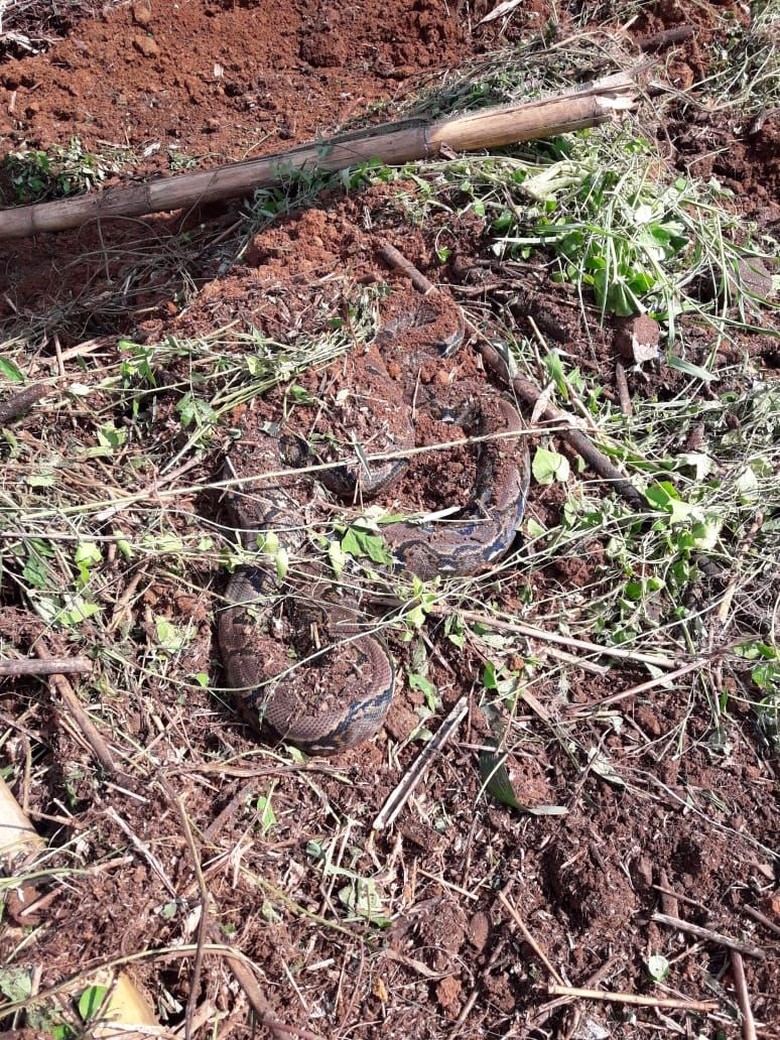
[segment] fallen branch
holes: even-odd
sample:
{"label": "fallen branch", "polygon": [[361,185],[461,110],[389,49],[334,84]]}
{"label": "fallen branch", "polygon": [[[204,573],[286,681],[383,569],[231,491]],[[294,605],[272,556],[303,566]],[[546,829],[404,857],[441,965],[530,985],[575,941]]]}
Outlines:
{"label": "fallen branch", "polygon": [[[76,723],[82,736],[87,743],[106,772],[117,779],[124,779],[117,767],[108,747],[79,700],[72,687],[61,671],[55,671],[50,676],[50,686],[59,696],[64,703],[67,710]],[[55,660],[41,641],[37,641],[35,648],[36,653],[44,665]]]}
{"label": "fallen branch", "polygon": [[376,160],[390,165],[434,157],[454,151],[476,151],[544,137],[551,137],[603,123],[636,106],[638,92],[633,75],[620,73],[559,95],[498,108],[487,108],[433,122],[417,119],[370,128],[299,146],[279,153],[212,169],[134,185],[117,187],[86,196],[0,211],[0,238],[16,238],[77,227],[95,219],[138,216],[154,212],[167,211],[244,195],[256,189],[290,181],[290,177],[357,167]]}
{"label": "fallen branch", "polygon": [[31,407],[49,393],[50,388],[41,383],[35,383],[20,392],[9,397],[0,404],[0,427],[5,426],[28,411]]}
{"label": "fallen branch", "polygon": [[0,661],[0,677],[25,676],[50,676],[56,674],[81,673],[85,674],[92,671],[92,663],[88,658],[79,656],[71,658],[53,658],[46,660],[39,660],[23,658]]}

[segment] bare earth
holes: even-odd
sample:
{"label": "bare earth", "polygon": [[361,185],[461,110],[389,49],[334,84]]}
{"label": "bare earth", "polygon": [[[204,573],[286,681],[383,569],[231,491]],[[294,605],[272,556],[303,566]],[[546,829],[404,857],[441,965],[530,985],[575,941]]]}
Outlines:
{"label": "bare earth", "polygon": [[[107,776],[57,698],[39,681],[2,682],[3,773],[68,872],[66,885],[45,878],[35,896],[56,889],[56,897],[29,920],[10,896],[0,932],[0,962],[43,966],[42,990],[81,967],[148,950],[128,968],[171,1030],[185,1022],[195,962],[168,949],[203,939],[197,912],[206,890],[209,939],[234,944],[252,963],[271,1015],[308,1035],[345,1038],[741,1036],[724,1009],[735,1004],[730,949],[652,921],[659,910],[760,948],[743,962],[760,1037],[780,1037],[780,915],[777,762],[758,737],[748,704],[731,699],[716,752],[711,714],[693,672],[643,695],[629,692],[652,674],[638,661],[610,662],[606,674],[561,659],[552,643],[498,633],[505,643],[451,640],[443,618],[428,618],[424,640],[391,629],[391,649],[402,675],[386,727],[373,742],[333,759],[302,764],[256,740],[223,696],[214,620],[225,578],[217,558],[192,552],[183,571],[112,556],[103,598],[115,645],[91,622],[58,635],[28,612],[15,582],[2,580],[0,639],[26,653],[43,632],[53,652],[93,654],[98,665],[79,693],[120,767],[121,778]],[[520,330],[537,326],[616,396],[611,327],[584,336],[577,301],[548,280],[542,263],[508,271],[495,262],[480,220],[466,211],[416,222],[399,199],[418,190],[411,180],[329,193],[245,240],[239,260],[225,273],[240,241],[240,203],[0,245],[0,315],[4,340],[48,317],[40,371],[64,354],[63,382],[89,383],[97,410],[117,398],[99,396],[100,367],[116,364],[123,336],[139,344],[215,336],[228,363],[241,363],[247,345],[227,334],[258,329],[283,343],[351,321],[372,295],[412,293],[407,281],[380,261],[378,247],[388,241],[496,332],[508,314]],[[388,5],[191,0],[178,3],[138,1],[73,23],[38,57],[7,51],[0,62],[0,132],[7,148],[64,144],[76,134],[88,150],[111,145],[134,152],[133,176],[170,175],[170,155],[179,153],[216,164],[276,150],[337,131],[382,102],[382,122],[435,76],[548,26],[554,4],[522,3],[509,23],[476,24],[492,5],[403,0]],[[724,119],[665,127],[670,162],[733,188],[736,208],[776,235],[780,218],[780,125],[776,111],[750,142]],[[596,527],[589,545],[563,548],[554,564],[536,572],[523,567],[522,537],[509,564],[471,593],[467,608],[498,602],[505,615],[544,628],[547,605],[566,601],[573,632],[603,569],[606,548]],[[236,427],[251,450],[252,431],[286,407],[279,389],[262,402],[235,404],[216,438],[177,482],[186,490],[169,503],[170,533],[213,536],[224,515],[212,489]],[[492,730],[482,710],[484,668],[498,653],[519,670],[533,696],[519,700],[507,766],[519,801],[530,807],[565,806],[565,815],[533,815],[510,809],[485,794],[476,758]],[[390,830],[372,833],[371,822],[424,744],[411,740],[427,698],[405,678],[418,672],[420,652],[442,706],[424,722],[432,731],[463,696],[470,713]],[[141,406],[150,455],[136,488],[165,489],[161,464],[176,459],[187,443],[176,413],[181,381],[197,380],[197,366],[180,356],[156,371],[157,385]],[[419,457],[381,503],[406,512],[463,503],[473,480],[473,456],[466,450]],[[192,1007],[204,1011],[200,1036],[251,1037],[250,1011],[222,953],[211,952],[203,960]],[[627,42],[690,19],[699,32],[675,51],[665,75],[681,88],[706,74],[711,38],[704,5],[655,4],[631,25]],[[555,1002],[545,987],[554,980],[584,987],[716,1002],[715,1016],[583,1000]],[[561,488],[532,486],[527,517],[556,523],[564,501]],[[769,328],[744,338],[743,349],[768,372],[780,364],[776,337]],[[13,427],[18,438],[45,438],[58,413],[56,397]],[[489,380],[469,342],[436,378]],[[629,386],[636,396],[674,394],[680,374],[663,367]],[[346,376],[338,364],[298,379],[302,391],[336,394]],[[74,457],[93,440],[86,413],[72,412],[61,447]],[[159,650],[160,618],[190,635],[185,647],[167,657]],[[140,538],[147,518],[142,507],[106,522]],[[658,953],[674,964],[664,988],[651,980],[645,964]],[[744,678],[715,663],[720,691],[739,689]],[[605,757],[617,777],[582,765],[582,749]],[[418,444],[453,436],[432,422],[417,429]],[[356,350],[347,380],[363,386],[370,379]],[[115,462],[95,463],[85,480],[110,480]],[[130,407],[113,421],[134,429]],[[756,608],[771,612],[775,587]]]}

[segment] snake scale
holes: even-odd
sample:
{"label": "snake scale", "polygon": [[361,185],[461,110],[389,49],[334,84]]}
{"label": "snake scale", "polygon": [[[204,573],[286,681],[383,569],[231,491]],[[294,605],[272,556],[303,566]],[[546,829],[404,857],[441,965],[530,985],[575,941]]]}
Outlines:
{"label": "snake scale", "polygon": [[[229,579],[218,623],[218,639],[229,686],[235,691],[241,713],[254,727],[269,726],[278,736],[310,753],[334,753],[367,741],[381,727],[394,693],[395,669],[383,639],[370,629],[370,620],[316,562],[300,566],[294,581],[279,578],[272,557],[259,553],[255,564],[240,566]],[[435,387],[426,406],[453,415],[468,433],[480,436],[475,484],[470,503],[454,520],[440,523],[399,521],[381,528],[393,559],[393,569],[428,580],[441,575],[470,575],[482,572],[509,550],[523,515],[529,479],[527,440],[510,436],[523,430],[522,420],[511,403],[485,384],[479,387]],[[232,491],[227,500],[230,520],[246,549],[256,551],[271,532],[291,557],[310,558],[305,509],[313,494],[313,476],[290,473],[290,467],[324,461],[301,438],[261,431],[251,463],[257,472],[271,475],[249,496]],[[406,412],[406,428],[390,446],[404,452],[414,445],[414,421],[420,368],[430,360],[454,354],[464,337],[461,311],[450,301],[456,319],[449,335],[419,346],[419,330],[426,325],[425,302],[385,324],[377,337],[378,356],[374,362],[379,394],[396,409]],[[329,467],[316,474],[332,496],[350,500],[372,497],[402,476],[408,460],[396,458],[367,463],[362,453],[329,446]],[[384,357],[393,358],[394,380]],[[289,657],[290,642],[295,650],[296,660]],[[309,665],[302,674],[296,666]]]}

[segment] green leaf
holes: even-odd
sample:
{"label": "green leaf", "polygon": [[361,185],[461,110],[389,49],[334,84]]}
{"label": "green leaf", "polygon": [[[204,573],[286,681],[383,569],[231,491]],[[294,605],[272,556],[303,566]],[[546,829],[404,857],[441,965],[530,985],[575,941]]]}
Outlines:
{"label": "green leaf", "polygon": [[56,482],[55,474],[51,470],[45,471],[41,470],[36,474],[31,474],[25,477],[25,481],[29,487],[36,488],[46,488],[54,486]]}
{"label": "green leaf", "polygon": [[408,681],[410,689],[422,691],[425,697],[426,707],[433,712],[438,706],[438,694],[437,687],[428,679],[424,676],[418,673],[408,673]]}
{"label": "green leaf", "polygon": [[13,362],[6,358],[0,356],[0,375],[12,382],[17,383],[23,383],[26,379],[20,370]]}
{"label": "green leaf", "polygon": [[393,561],[392,556],[386,543],[381,535],[369,529],[356,524],[348,527],[341,539],[341,546],[344,552],[356,558],[367,557],[373,562],[386,565],[391,565]]}
{"label": "green leaf", "polygon": [[113,423],[108,423],[97,430],[97,438],[100,445],[112,452],[125,443],[127,436],[127,431],[124,429],[117,429]]}
{"label": "green leaf", "polygon": [[155,630],[158,643],[163,649],[172,654],[177,652],[183,648],[189,641],[188,635],[182,628],[171,623],[167,618],[158,615],[155,619]]}
{"label": "green leaf", "polygon": [[653,980],[657,982],[664,981],[668,976],[670,972],[670,964],[666,957],[656,954],[648,957],[646,964],[648,973]]}
{"label": "green leaf", "polygon": [[564,482],[568,479],[570,470],[568,460],[563,456],[549,449],[538,447],[535,453],[532,465],[532,470],[535,480],[541,485],[549,485],[555,481]]}
{"label": "green leaf", "polygon": [[28,999],[32,993],[32,988],[30,970],[26,968],[14,966],[0,967],[0,991],[10,1002],[22,1002]]}
{"label": "green leaf", "polygon": [[89,1022],[98,1012],[102,1006],[108,991],[106,987],[97,985],[93,985],[84,990],[81,995],[78,1002],[78,1011],[82,1021]]}
{"label": "green leaf", "polygon": [[690,362],[683,358],[679,358],[673,355],[667,355],[666,361],[669,367],[693,378],[706,382],[718,381],[719,377],[715,374],[704,369]]}
{"label": "green leaf", "polygon": [[341,544],[336,539],[329,539],[327,550],[330,564],[335,576],[340,578],[343,573],[346,562],[346,554]]}
{"label": "green leaf", "polygon": [[267,796],[258,796],[256,803],[256,811],[259,817],[259,824],[261,832],[263,836],[267,835],[277,824],[277,818],[273,809],[271,801],[271,795]]}

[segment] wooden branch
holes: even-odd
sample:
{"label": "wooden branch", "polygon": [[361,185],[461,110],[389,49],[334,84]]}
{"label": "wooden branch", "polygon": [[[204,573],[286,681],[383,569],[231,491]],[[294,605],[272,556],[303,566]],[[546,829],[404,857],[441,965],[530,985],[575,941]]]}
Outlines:
{"label": "wooden branch", "polygon": [[71,658],[54,658],[43,660],[29,659],[25,658],[0,660],[0,678],[14,676],[50,676],[56,674],[71,674],[78,673],[85,674],[91,672],[93,665],[87,657],[79,656]]}
{"label": "wooden branch", "polygon": [[743,1040],[757,1040],[756,1028],[749,997],[742,956],[735,950],[731,950],[731,956],[732,972],[737,1000],[742,1018],[742,1030]]}
{"label": "wooden branch", "polygon": [[452,151],[481,150],[582,129],[611,119],[635,106],[638,94],[633,76],[621,73],[568,92],[543,99],[453,116],[434,123],[421,119],[392,123],[299,146],[279,153],[212,169],[130,186],[121,186],[85,196],[0,211],[0,239],[25,237],[39,233],[78,227],[94,219],[137,216],[154,212],[167,211],[247,194],[252,190],[288,181],[291,177],[358,166],[376,159],[389,165],[430,158]]}

